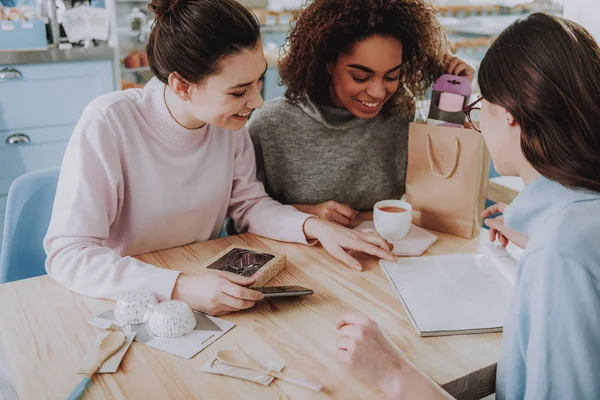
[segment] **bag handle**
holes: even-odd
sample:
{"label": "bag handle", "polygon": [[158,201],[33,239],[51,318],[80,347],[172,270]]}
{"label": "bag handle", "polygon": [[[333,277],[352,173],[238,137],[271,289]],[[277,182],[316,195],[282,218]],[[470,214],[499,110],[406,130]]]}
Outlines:
{"label": "bag handle", "polygon": [[426,152],[431,171],[434,175],[438,177],[443,179],[447,179],[451,177],[454,173],[457,167],[460,154],[460,143],[457,137],[456,139],[455,137],[456,143],[455,155],[453,164],[449,172],[445,173],[440,172],[433,160],[432,155],[432,149],[431,138],[428,133],[427,138]]}

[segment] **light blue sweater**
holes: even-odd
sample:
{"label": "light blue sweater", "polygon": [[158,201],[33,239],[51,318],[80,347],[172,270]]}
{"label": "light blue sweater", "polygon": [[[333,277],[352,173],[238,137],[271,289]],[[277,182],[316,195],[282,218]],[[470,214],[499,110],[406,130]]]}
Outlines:
{"label": "light blue sweater", "polygon": [[518,195],[505,213],[505,223],[510,228],[526,234],[531,238],[519,262],[515,296],[505,325],[503,346],[497,379],[497,399],[548,399],[567,400],[600,399],[600,193],[569,189],[541,176]]}

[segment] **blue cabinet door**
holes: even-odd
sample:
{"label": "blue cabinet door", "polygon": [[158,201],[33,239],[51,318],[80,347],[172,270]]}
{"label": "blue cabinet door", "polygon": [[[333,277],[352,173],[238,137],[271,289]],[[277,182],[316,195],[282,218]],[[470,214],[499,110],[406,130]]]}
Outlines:
{"label": "blue cabinet door", "polygon": [[93,61],[47,63],[8,66],[0,65],[0,69],[7,67],[19,72],[5,79],[0,80],[0,246],[2,241],[2,234],[8,188],[14,179],[23,174],[37,170],[60,166],[68,140],[83,110],[95,97],[116,90],[112,60],[95,60]]}
{"label": "blue cabinet door", "polygon": [[72,124],[76,122],[86,105],[94,98],[100,95],[114,90],[114,80],[113,65],[111,60],[100,60],[96,61],[48,63],[4,66],[0,64],[0,69],[8,67],[19,72],[8,78],[0,79],[0,131],[44,126]]}
{"label": "blue cabinet door", "polygon": [[9,130],[4,134],[0,131],[0,140],[4,139],[4,136],[13,137],[16,135],[24,135],[28,141],[27,143],[9,145],[0,143],[0,196],[6,195],[13,180],[19,176],[32,171],[46,169],[60,166],[69,139],[74,129],[74,124],[40,128],[19,130],[17,134]]}

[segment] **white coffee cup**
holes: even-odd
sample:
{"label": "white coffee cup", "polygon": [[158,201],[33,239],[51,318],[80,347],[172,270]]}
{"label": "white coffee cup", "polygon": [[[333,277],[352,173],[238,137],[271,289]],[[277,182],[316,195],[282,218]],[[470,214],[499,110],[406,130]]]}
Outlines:
{"label": "white coffee cup", "polygon": [[410,229],[412,222],[412,206],[407,202],[400,200],[384,200],[375,204],[373,212],[373,218],[375,229],[380,236],[389,241],[395,241],[404,238]]}

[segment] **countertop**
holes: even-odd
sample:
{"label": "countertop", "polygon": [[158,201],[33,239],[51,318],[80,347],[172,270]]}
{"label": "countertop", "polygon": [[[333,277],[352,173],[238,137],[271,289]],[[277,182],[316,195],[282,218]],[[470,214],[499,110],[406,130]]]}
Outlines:
{"label": "countertop", "polygon": [[114,49],[107,46],[99,46],[95,47],[87,48],[80,47],[69,49],[61,50],[57,48],[50,48],[46,50],[16,51],[0,51],[0,65],[29,64],[76,61],[99,60],[112,60],[114,56]]}

